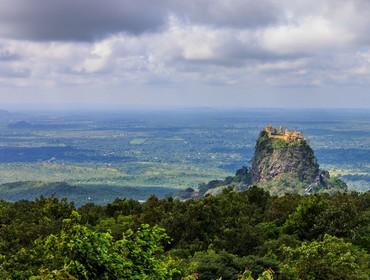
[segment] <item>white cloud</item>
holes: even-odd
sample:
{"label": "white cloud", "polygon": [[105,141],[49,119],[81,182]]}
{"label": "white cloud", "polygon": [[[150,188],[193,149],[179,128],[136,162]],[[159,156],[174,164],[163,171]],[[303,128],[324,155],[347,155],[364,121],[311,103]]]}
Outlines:
{"label": "white cloud", "polygon": [[347,47],[354,42],[355,38],[353,34],[349,31],[341,28],[334,23],[322,17],[308,17],[303,19],[298,23],[292,23],[280,26],[271,27],[261,31],[261,39],[262,47],[275,53],[288,54],[296,53],[301,54],[314,54],[321,51],[331,51]]}

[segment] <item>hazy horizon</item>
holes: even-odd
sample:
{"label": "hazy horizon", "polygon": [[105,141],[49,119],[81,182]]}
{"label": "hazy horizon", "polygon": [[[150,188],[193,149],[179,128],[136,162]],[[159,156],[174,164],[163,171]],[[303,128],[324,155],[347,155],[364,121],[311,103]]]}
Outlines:
{"label": "hazy horizon", "polygon": [[220,112],[241,111],[239,112],[247,111],[267,111],[271,110],[274,111],[300,111],[313,112],[317,111],[324,112],[324,111],[333,112],[337,111],[345,113],[346,112],[366,112],[370,113],[369,108],[365,107],[243,107],[231,106],[227,107],[215,106],[142,106],[138,105],[116,106],[103,106],[105,107],[97,106],[96,107],[90,106],[57,106],[53,107],[37,106],[31,106],[13,105],[0,107],[0,111],[5,111],[9,113],[79,113],[77,112],[86,113],[102,113],[109,112],[113,113],[136,112],[181,112],[192,111],[205,112],[209,111]]}

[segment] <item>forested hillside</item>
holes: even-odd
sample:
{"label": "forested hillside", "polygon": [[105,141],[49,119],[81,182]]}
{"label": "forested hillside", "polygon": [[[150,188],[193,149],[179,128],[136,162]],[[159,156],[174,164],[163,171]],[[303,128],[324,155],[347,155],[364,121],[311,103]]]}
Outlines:
{"label": "forested hillside", "polygon": [[370,227],[370,192],[360,194],[356,193],[318,194],[307,196],[292,194],[276,197],[257,187],[253,187],[243,192],[237,192],[227,189],[220,195],[207,197],[197,200],[182,201],[171,198],[160,200],[153,196],[144,203],[133,200],[119,199],[104,206],[88,204],[76,209],[72,203],[54,198],[41,198],[35,201],[0,202],[0,279],[213,279],[314,279],[369,279]]}

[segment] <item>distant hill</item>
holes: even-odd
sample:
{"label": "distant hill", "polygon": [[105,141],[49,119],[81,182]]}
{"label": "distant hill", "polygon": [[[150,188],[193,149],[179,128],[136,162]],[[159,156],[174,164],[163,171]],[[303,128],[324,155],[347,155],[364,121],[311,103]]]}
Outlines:
{"label": "distant hill", "polygon": [[27,121],[21,120],[17,121],[14,121],[9,123],[7,126],[10,129],[15,129],[44,130],[66,129],[74,129],[79,128],[79,124],[63,123],[53,123],[43,122],[31,123]]}
{"label": "distant hill", "polygon": [[[244,167],[238,170],[234,177],[228,177],[223,180],[217,180],[204,184],[199,187],[199,195],[216,194],[228,187],[233,187],[237,190],[243,190],[253,185],[256,185],[276,195],[282,195],[289,192],[303,194],[307,194],[321,192],[326,192],[330,193],[334,192],[347,190],[347,185],[341,180],[335,177],[331,177],[327,171],[321,170],[313,151],[300,132],[266,127],[260,134],[256,141],[256,145],[251,167]],[[189,190],[179,195],[185,198],[189,194]]]}
{"label": "distant hill", "polygon": [[11,112],[6,110],[0,109],[0,121],[7,123],[11,122],[15,122],[19,120],[21,118],[25,116],[24,113],[15,112]]}
{"label": "distant hill", "polygon": [[11,116],[11,113],[5,110],[0,109],[0,118],[6,118]]}
{"label": "distant hill", "polygon": [[8,128],[13,129],[32,129],[33,127],[34,126],[30,123],[26,121],[19,121],[12,123],[8,124]]}

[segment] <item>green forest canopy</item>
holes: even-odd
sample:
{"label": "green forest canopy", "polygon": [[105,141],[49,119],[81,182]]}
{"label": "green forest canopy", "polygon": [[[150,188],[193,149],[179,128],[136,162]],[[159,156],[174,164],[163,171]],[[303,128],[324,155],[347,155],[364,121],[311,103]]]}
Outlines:
{"label": "green forest canopy", "polygon": [[153,196],[144,203],[128,199],[118,199],[104,206],[89,203],[77,209],[65,199],[60,200],[54,197],[40,198],[35,201],[0,202],[0,279],[213,279],[369,279],[370,223],[370,193],[340,193],[332,195],[320,194],[305,196],[290,194],[280,197],[272,196],[267,192],[254,186],[246,191],[238,193],[227,188],[221,195],[207,197],[197,200],[180,201],[172,198],[160,200]]}

